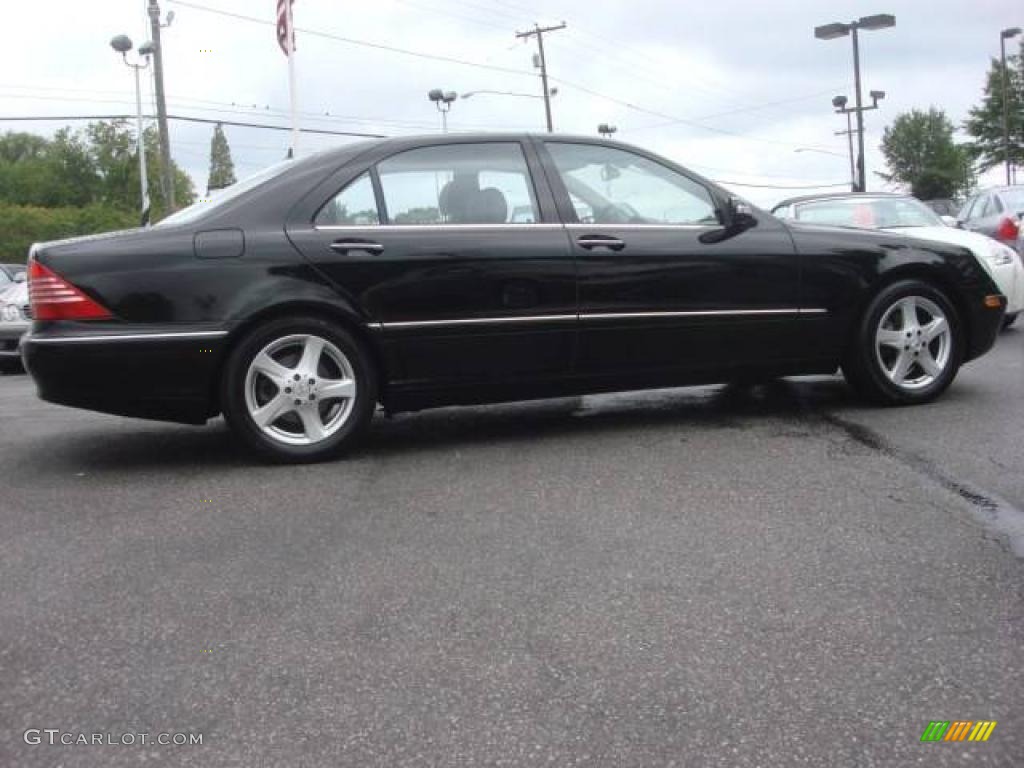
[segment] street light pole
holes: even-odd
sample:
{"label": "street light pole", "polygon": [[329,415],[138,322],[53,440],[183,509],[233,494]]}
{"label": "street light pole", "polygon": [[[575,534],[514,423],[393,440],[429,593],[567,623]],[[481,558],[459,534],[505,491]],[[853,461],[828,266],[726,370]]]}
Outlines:
{"label": "street light pole", "polygon": [[822,40],[829,40],[848,35],[852,36],[855,83],[855,106],[851,111],[857,112],[858,151],[856,191],[866,191],[866,182],[863,111],[877,107],[865,108],[862,103],[859,42],[859,30],[878,30],[895,26],[895,17],[889,14],[869,15],[848,23],[836,22],[816,27],[814,31],[815,37]]}
{"label": "street light pole", "polygon": [[137,149],[140,167],[141,207],[141,226],[148,226],[150,222],[150,202],[145,155],[144,133],[142,109],[140,72],[149,67],[149,58],[153,51],[153,44],[149,42],[144,43],[137,51],[144,64],[132,64],[127,59],[127,53],[132,47],[132,41],[126,35],[119,35],[111,40],[111,47],[122,55],[125,64],[134,71],[136,94],[137,116]]}
{"label": "street light pole", "polygon": [[[161,183],[169,213],[175,210],[175,193],[171,162],[167,114],[164,85],[161,34],[162,23],[160,17],[160,9],[157,0],[149,0],[148,13],[150,19],[151,37],[154,48],[153,60],[156,103],[161,161]],[[168,14],[166,27],[170,25],[173,19],[173,11]]]}
{"label": "street light pole", "polygon": [[852,38],[855,79],[855,90],[858,145],[857,168],[858,191],[862,192],[866,191],[864,132],[862,93],[860,67],[859,46],[858,27],[854,24],[852,28]]}
{"label": "street light pole", "polygon": [[1011,39],[1021,33],[1021,27],[1003,29],[1000,34],[1001,62],[1003,138],[1006,179],[1007,186],[1011,185],[1011,161],[1010,152],[1008,94],[1008,85],[1005,43],[1007,39]]}
{"label": "street light pole", "polygon": [[458,97],[455,91],[444,91],[441,89],[432,89],[428,94],[428,99],[434,103],[441,115],[442,125],[442,132],[447,134],[447,114],[450,110],[452,104]]}

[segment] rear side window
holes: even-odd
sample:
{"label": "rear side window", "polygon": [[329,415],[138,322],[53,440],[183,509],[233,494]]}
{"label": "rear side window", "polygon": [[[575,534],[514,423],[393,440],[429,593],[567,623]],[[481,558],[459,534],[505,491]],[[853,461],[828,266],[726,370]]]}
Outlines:
{"label": "rear side window", "polygon": [[403,152],[379,163],[377,168],[390,225],[489,224],[531,224],[540,220],[528,167],[521,146],[512,142],[437,145]]}
{"label": "rear side window", "polygon": [[345,187],[322,207],[315,217],[315,226],[372,226],[380,223],[380,219],[371,179],[368,173],[364,173]]}

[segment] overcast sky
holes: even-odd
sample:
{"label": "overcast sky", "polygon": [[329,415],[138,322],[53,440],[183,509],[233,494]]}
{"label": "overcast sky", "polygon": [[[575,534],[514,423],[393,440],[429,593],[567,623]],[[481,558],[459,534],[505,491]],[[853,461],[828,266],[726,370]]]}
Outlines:
{"label": "overcast sky", "polygon": [[[1024,25],[1024,4],[1017,0],[900,0],[808,2],[804,0],[681,2],[674,0],[371,0],[296,0],[298,93],[303,127],[394,135],[440,130],[439,118],[425,94],[434,87],[457,91],[490,90],[540,94],[540,83],[531,61],[536,45],[513,36],[534,23],[567,23],[567,29],[545,36],[556,131],[593,134],[602,121],[618,126],[618,139],[648,147],[717,180],[776,186],[846,183],[849,175],[843,117],[831,113],[831,96],[853,93],[850,39],[814,40],[813,26],[883,12],[896,15],[896,28],[862,34],[863,90],[882,89],[888,94],[879,111],[866,113],[869,188],[884,188],[871,171],[884,169],[878,146],[883,127],[899,113],[913,108],[942,107],[958,125],[980,96],[990,58],[998,55],[1000,28]],[[111,36],[124,31],[138,44],[149,36],[144,0],[51,0],[5,4],[0,116],[134,113],[133,76],[107,45]],[[273,26],[211,13],[197,5],[273,21],[275,0],[161,0],[162,11],[175,11],[174,23],[163,32],[169,113],[173,114],[288,125],[287,60],[276,44]],[[511,129],[544,130],[543,104],[539,99],[481,94],[455,102],[449,117],[450,130]],[[287,132],[227,126],[226,131],[240,178],[282,158],[290,141]],[[205,191],[212,126],[171,122],[172,156],[190,173],[200,194]],[[435,60],[302,33],[302,29],[486,66]],[[763,205],[801,191],[735,186],[736,191]],[[302,153],[354,139],[303,134]],[[52,133],[62,122],[5,123],[0,129]],[[147,77],[143,99],[153,104]]]}

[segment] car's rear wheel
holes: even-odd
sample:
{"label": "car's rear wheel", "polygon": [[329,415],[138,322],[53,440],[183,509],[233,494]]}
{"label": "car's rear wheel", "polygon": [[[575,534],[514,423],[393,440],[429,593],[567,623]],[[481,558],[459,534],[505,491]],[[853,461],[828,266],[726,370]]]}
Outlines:
{"label": "car's rear wheel", "polygon": [[372,416],[376,401],[376,378],[370,358],[358,340],[344,330],[320,317],[280,318],[252,331],[231,351],[226,362],[221,391],[221,403],[225,418],[234,432],[247,446],[269,459],[282,462],[316,461],[336,455],[355,442]]}
{"label": "car's rear wheel", "polygon": [[872,299],[862,317],[852,344],[843,363],[844,374],[854,387],[873,400],[887,404],[914,404],[930,401],[942,393],[952,382],[963,359],[963,334],[958,314],[946,295],[932,284],[918,280],[904,280],[888,286]]}

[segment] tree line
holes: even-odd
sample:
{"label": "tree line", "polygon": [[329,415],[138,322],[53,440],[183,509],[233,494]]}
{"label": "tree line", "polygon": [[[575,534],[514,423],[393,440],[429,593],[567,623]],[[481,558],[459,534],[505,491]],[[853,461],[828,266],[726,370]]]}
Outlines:
{"label": "tree line", "polygon": [[[24,261],[31,243],[136,226],[140,223],[140,173],[135,132],[126,120],[92,122],[82,130],[61,129],[51,138],[23,132],[8,132],[0,137],[0,261]],[[158,135],[154,127],[144,130],[148,187],[151,203],[151,220],[156,221],[170,213],[161,181]],[[236,181],[230,150],[221,125],[216,126],[213,134],[208,192],[231,185]],[[171,174],[179,207],[194,203],[196,194],[190,177],[172,161]]]}
{"label": "tree line", "polygon": [[[887,181],[906,185],[915,197],[925,200],[959,198],[973,189],[977,175],[1004,163],[1007,155],[1004,146],[1003,121],[1003,68],[1000,60],[994,58],[987,74],[981,102],[970,110],[963,126],[970,140],[958,144],[954,138],[955,127],[943,110],[933,107],[926,111],[914,110],[899,115],[884,131],[881,146],[889,172],[877,174]],[[1024,165],[1024,42],[1018,54],[1008,56],[1006,65],[1009,159],[1014,168]]]}

